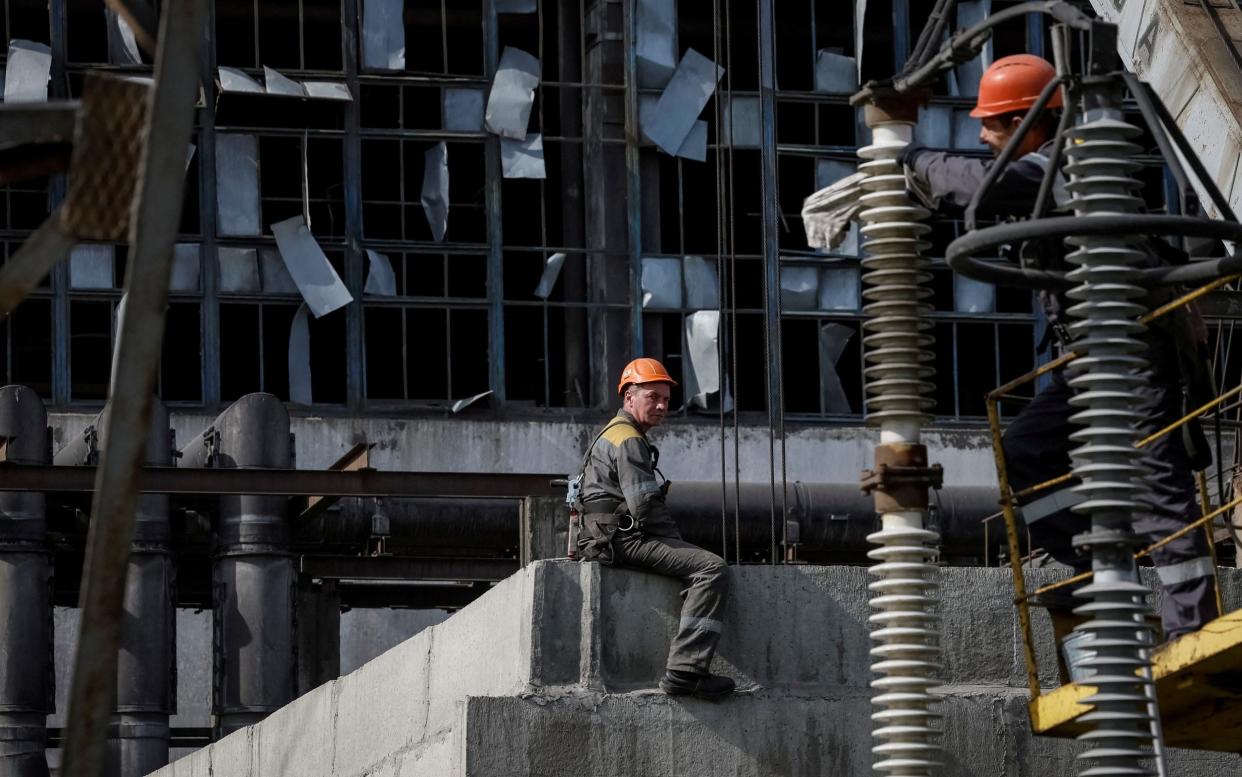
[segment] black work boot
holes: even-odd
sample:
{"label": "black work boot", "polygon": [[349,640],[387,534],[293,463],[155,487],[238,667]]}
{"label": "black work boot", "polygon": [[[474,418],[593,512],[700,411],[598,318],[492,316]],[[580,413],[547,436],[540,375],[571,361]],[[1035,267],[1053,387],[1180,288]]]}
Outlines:
{"label": "black work boot", "polygon": [[730,695],[736,687],[734,680],[724,676],[669,669],[659,683],[659,688],[669,696],[690,696],[710,701],[719,701]]}

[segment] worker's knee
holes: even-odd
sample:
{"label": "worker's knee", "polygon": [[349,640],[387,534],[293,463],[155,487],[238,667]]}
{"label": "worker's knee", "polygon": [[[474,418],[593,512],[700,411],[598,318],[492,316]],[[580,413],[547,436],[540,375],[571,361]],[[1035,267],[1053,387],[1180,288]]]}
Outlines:
{"label": "worker's knee", "polygon": [[707,551],[702,552],[694,577],[713,589],[724,593],[728,588],[728,564],[720,557]]}

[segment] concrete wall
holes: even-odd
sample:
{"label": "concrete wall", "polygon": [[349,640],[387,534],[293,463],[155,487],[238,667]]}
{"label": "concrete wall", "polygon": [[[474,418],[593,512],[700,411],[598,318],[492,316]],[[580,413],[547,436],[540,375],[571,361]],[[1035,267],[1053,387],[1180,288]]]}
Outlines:
{"label": "concrete wall", "polygon": [[[733,567],[734,585],[716,668],[737,678],[742,692],[720,704],[670,699],[654,690],[676,622],[679,585],[650,574],[559,562],[539,562],[517,573],[461,612],[381,655],[352,674],[314,690],[264,721],[165,767],[157,777],[364,777],[427,775],[431,777],[702,775],[861,775],[870,774],[866,570],[858,567]],[[1022,663],[1007,573],[1003,570],[946,568],[943,572],[946,776],[1009,777],[1071,773],[1075,742],[1031,738],[1027,724]],[[1242,769],[1239,756],[1180,752],[1172,755],[1171,772],[1183,777],[1225,777]],[[1230,580],[1230,599],[1238,602],[1239,580]],[[1036,627],[1046,639],[1048,625],[1040,619]],[[1037,572],[1035,580],[1051,579],[1052,572]]]}

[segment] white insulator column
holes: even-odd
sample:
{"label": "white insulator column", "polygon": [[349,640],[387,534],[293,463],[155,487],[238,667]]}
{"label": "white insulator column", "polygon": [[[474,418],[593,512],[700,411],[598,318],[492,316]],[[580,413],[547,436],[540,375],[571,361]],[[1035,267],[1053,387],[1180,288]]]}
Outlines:
{"label": "white insulator column", "polygon": [[930,418],[933,366],[929,260],[925,258],[928,211],[912,201],[906,191],[904,171],[897,158],[912,137],[913,124],[905,121],[873,122],[873,144],[860,149],[860,170],[871,176],[863,182],[864,290],[864,349],[868,422],[881,428],[875,469],[865,474],[863,486],[875,491],[882,529],[867,538],[878,546],[868,554],[877,562],[870,570],[872,640],[874,771],[893,777],[926,777],[941,765],[938,699],[928,692],[939,683],[940,654],[937,569],[932,562],[937,553],[938,535],[925,528],[927,488],[934,480],[920,436],[922,427]]}

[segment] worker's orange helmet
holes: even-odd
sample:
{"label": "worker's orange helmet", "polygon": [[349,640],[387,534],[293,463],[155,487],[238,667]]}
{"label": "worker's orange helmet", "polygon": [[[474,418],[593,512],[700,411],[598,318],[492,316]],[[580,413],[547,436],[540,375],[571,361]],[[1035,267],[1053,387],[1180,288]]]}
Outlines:
{"label": "worker's orange helmet", "polygon": [[[1027,110],[1036,102],[1041,92],[1057,75],[1051,63],[1040,57],[1027,54],[1018,54],[999,59],[988,68],[980,79],[976,107],[970,111],[970,117],[985,118]],[[1052,108],[1062,108],[1061,90],[1059,88],[1052,96],[1047,107]]]}
{"label": "worker's orange helmet", "polygon": [[644,357],[635,359],[625,366],[621,374],[618,386],[618,395],[623,394],[627,385],[658,382],[670,384],[672,387],[677,385],[665,368],[658,360]]}

